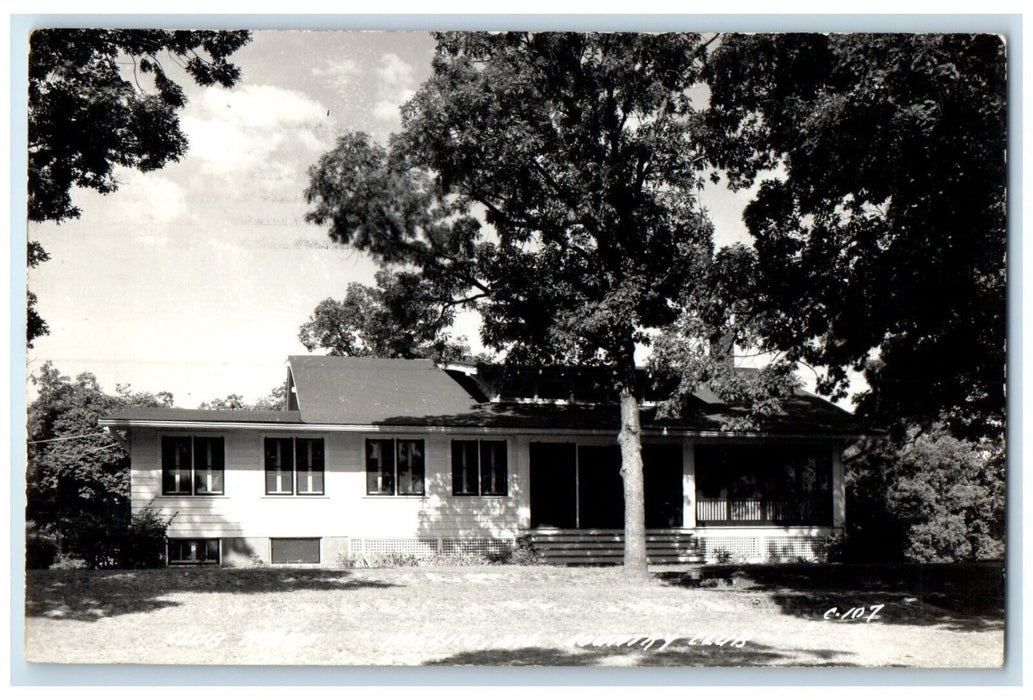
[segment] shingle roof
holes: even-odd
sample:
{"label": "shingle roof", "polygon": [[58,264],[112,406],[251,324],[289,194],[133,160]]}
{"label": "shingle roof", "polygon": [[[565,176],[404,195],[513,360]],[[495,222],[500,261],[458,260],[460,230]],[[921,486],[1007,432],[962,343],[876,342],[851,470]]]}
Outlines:
{"label": "shingle roof", "polygon": [[[482,384],[459,372],[443,370],[429,360],[413,360],[311,356],[291,356],[289,360],[300,411],[223,411],[151,408],[128,409],[109,416],[107,420],[138,421],[268,423],[410,427],[487,428],[536,431],[616,431],[619,426],[619,408],[613,404],[567,404],[544,402],[488,401]],[[846,411],[818,397],[801,391],[781,404],[781,411],[760,421],[758,432],[782,435],[815,436],[859,436],[872,432]],[[643,407],[641,414],[642,429],[697,433],[721,432],[729,419],[743,411],[718,402],[711,392],[699,394],[679,417],[659,418],[656,406]]]}
{"label": "shingle roof", "polygon": [[289,362],[297,393],[299,407],[304,423],[373,424],[389,420],[420,420],[430,416],[464,413],[476,408],[477,400],[430,360],[412,360],[357,357],[291,356]]}
{"label": "shingle roof", "polygon": [[190,409],[155,407],[134,407],[121,410],[103,417],[105,421],[123,421],[127,420],[144,421],[164,421],[242,423],[303,423],[299,411]]}

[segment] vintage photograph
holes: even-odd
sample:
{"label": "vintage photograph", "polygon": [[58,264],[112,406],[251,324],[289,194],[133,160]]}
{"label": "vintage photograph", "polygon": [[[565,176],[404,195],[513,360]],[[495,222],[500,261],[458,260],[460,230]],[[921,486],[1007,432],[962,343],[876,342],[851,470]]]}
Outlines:
{"label": "vintage photograph", "polygon": [[1000,668],[1005,659],[1007,39],[994,33],[481,32],[212,30],[38,27],[29,36],[27,91],[27,428],[24,652],[27,663],[179,665]]}

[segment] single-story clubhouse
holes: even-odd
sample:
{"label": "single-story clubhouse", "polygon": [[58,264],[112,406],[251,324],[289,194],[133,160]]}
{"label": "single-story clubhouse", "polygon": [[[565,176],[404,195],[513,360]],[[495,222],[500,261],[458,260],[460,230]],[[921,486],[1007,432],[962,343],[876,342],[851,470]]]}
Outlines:
{"label": "single-story clubhouse", "polygon": [[[134,511],[150,507],[169,518],[169,563],[335,565],[358,555],[499,552],[526,535],[549,561],[573,563],[619,562],[623,535],[623,491],[616,437],[620,425],[617,399],[588,370],[501,371],[491,366],[398,359],[293,356],[288,359],[288,404],[283,411],[237,411],[134,407],[105,417],[100,424],[128,441],[131,457],[131,498]],[[736,410],[703,388],[680,417],[661,417],[647,389],[641,413],[648,551],[651,563],[710,561],[790,561],[823,559],[826,540],[843,528],[846,516],[842,450],[866,432],[850,413],[801,390],[753,432],[723,430]]]}

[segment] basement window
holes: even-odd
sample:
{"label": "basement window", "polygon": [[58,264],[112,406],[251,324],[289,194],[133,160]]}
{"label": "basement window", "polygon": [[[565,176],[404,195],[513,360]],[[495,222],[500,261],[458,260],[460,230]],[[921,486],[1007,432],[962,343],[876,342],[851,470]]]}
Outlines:
{"label": "basement window", "polygon": [[271,538],[271,560],[273,564],[320,564],[320,538]]}
{"label": "basement window", "polygon": [[168,544],[168,563],[174,565],[218,565],[220,561],[220,539],[169,539]]}

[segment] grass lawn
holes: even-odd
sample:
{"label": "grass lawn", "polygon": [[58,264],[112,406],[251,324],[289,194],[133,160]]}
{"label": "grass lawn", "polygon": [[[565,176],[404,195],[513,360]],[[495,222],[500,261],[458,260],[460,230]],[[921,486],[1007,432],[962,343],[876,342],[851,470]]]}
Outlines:
{"label": "grass lawn", "polygon": [[26,591],[26,660],[39,662],[224,664],[457,665],[869,666],[994,667],[1003,662],[1004,632],[1003,568],[999,563],[968,566],[843,567],[837,566],[708,567],[701,585],[676,569],[657,569],[648,583],[626,583],[620,569],[499,566],[337,570],[265,568],[114,571],[49,570],[28,572]]}

